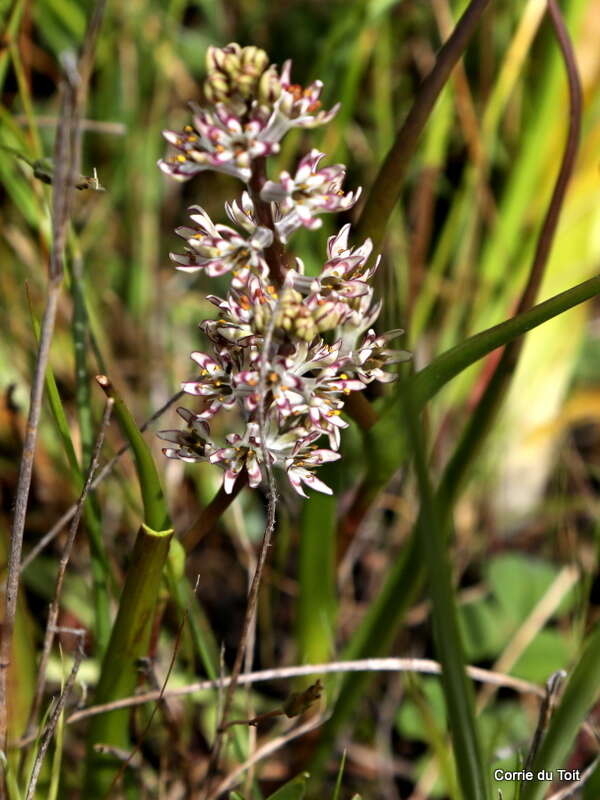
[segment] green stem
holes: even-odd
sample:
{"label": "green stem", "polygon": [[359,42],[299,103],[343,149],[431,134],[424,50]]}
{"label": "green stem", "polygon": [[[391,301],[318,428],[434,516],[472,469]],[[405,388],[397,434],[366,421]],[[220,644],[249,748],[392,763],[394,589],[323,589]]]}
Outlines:
{"label": "green stem", "polygon": [[148,527],[157,532],[171,527],[168,511],[157,470],[150,451],[141,434],[139,429],[121,396],[116,390],[106,375],[97,375],[96,380],[107,396],[114,398],[114,413],[120,424],[124,434],[129,442],[133,453],[141,489],[145,521]]}
{"label": "green stem", "polygon": [[[95,694],[96,702],[110,702],[133,693],[139,678],[137,661],[147,655],[154,618],[155,609],[173,531],[158,474],[148,447],[123,400],[106,376],[97,376],[97,380],[107,396],[114,400],[114,413],[132,448],[143,500],[145,522],[138,533],[120,600],[118,612],[103,661]],[[114,755],[98,752],[97,746],[102,745],[125,750],[129,748],[129,711],[115,711],[99,717],[90,727],[87,742],[87,764],[84,795],[88,798],[104,798],[122,764]]]}
{"label": "green stem", "polygon": [[[150,534],[171,538],[171,521],[156,466],[148,447],[124,400],[106,376],[100,375],[95,378],[106,394],[114,400],[114,413],[132,449],[141,490],[146,524],[145,530]],[[217,646],[193,591],[185,575],[184,567],[185,555],[180,543],[175,539],[169,551],[168,544],[162,556],[154,552],[154,557],[162,560],[169,592],[181,614],[188,613],[193,641],[207,674],[215,678],[219,671],[219,659]],[[89,734],[87,783],[91,787],[98,773],[102,778],[105,792],[120,765],[114,763],[106,770],[93,751],[93,743],[99,741],[97,735],[107,730],[101,726],[98,731]],[[147,624],[151,624],[152,618],[149,603],[156,601],[160,585],[160,571],[152,576],[153,586],[150,581],[150,575],[146,578],[147,594],[139,598],[140,606],[138,615],[148,614]],[[107,732],[114,733],[116,746],[123,747],[122,741],[127,741],[127,717],[116,716],[113,729],[110,725]],[[111,657],[118,617],[103,664],[97,692],[104,690],[110,692],[110,681],[103,682],[104,670],[112,671]],[[137,564],[135,550],[129,574],[140,571],[143,576],[146,572],[144,560]],[[234,739],[237,755],[244,758],[242,733],[236,732]],[[127,581],[119,608],[119,615],[124,604],[130,602],[126,593]],[[106,702],[124,696],[113,692]],[[123,635],[127,635],[127,628],[122,626]],[[131,613],[125,619],[131,619]]]}
{"label": "green stem", "polygon": [[[507,344],[547,321],[582,303],[600,294],[600,277],[594,277],[541,303],[518,315],[485,331],[470,337],[463,342],[440,355],[413,377],[412,382],[416,408],[421,409],[430,400],[451,380],[467,368],[498,348]],[[386,415],[382,412],[381,419]],[[393,405],[389,403],[390,411]]]}
{"label": "green stem", "polygon": [[438,98],[454,67],[466,48],[490,0],[471,0],[451,35],[438,53],[434,67],[421,86],[411,109],[399,131],[394,142],[379,171],[362,212],[355,235],[358,241],[370,236],[377,252],[381,244],[387,223],[402,190],[404,177],[418,144],[421,134]]}
{"label": "green stem", "polygon": [[442,679],[457,771],[465,800],[485,800],[489,795],[489,785],[484,774],[476,723],[474,699],[472,686],[466,675],[464,653],[459,629],[457,607],[447,546],[447,515],[440,512],[430,481],[426,460],[426,450],[419,417],[415,412],[409,384],[405,383],[407,391],[403,393],[406,426],[414,459],[420,498],[420,511],[415,533],[418,539],[421,553],[421,572],[424,568],[428,573],[435,643],[439,659],[442,665]]}
{"label": "green stem", "polygon": [[[119,608],[101,670],[94,701],[101,703],[109,702],[132,694],[139,680],[138,661],[147,655],[154,617],[155,608],[164,566],[167,560],[173,529],[157,531],[143,524],[137,537],[131,558],[131,562],[119,604]],[[87,769],[84,796],[90,800],[104,797],[122,763],[109,753],[105,754],[98,752],[96,746],[101,745],[127,750],[129,746],[129,710],[118,710],[97,717],[90,726],[88,737]]]}

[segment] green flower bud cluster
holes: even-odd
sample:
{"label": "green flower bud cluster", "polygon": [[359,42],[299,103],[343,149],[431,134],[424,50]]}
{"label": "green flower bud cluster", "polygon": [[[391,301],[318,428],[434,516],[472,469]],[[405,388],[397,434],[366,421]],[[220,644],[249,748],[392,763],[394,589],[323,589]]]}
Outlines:
{"label": "green flower bud cluster", "polygon": [[[275,311],[275,329],[307,342],[311,342],[317,335],[333,329],[339,324],[340,314],[335,303],[326,301],[316,306],[309,306],[300,292],[291,288],[284,288]],[[268,303],[255,305],[253,323],[255,330],[259,333],[264,333],[271,315],[271,309]]]}
{"label": "green flower bud cluster", "polygon": [[209,47],[206,55],[207,75],[204,86],[206,98],[213,103],[220,102],[237,107],[240,102],[245,104],[256,98],[264,105],[272,105],[279,95],[281,90],[275,66],[268,67],[269,61],[266,51],[254,46],[242,47],[236,43],[232,43],[223,48]]}

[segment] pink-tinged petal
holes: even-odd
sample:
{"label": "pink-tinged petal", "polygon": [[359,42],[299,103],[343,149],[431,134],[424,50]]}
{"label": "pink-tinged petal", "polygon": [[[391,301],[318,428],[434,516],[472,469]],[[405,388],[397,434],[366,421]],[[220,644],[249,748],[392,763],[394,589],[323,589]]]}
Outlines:
{"label": "pink-tinged petal", "polygon": [[217,412],[221,410],[222,404],[217,400],[215,400],[206,408],[198,415],[201,420],[210,420]]}
{"label": "pink-tinged petal", "polygon": [[216,450],[210,455],[209,459],[211,463],[218,463],[221,461],[228,461],[235,457],[237,451],[232,447],[228,447],[222,448]]}
{"label": "pink-tinged petal", "polygon": [[247,395],[244,401],[247,409],[251,412],[255,411],[258,407],[259,403],[259,396],[257,392],[254,392],[248,395]]}
{"label": "pink-tinged petal", "polygon": [[308,497],[304,491],[302,487],[298,469],[290,468],[287,471],[288,478],[292,486],[297,493],[306,499]]}
{"label": "pink-tinged petal", "polygon": [[195,222],[199,227],[201,232],[214,237],[218,237],[218,226],[215,226],[207,212],[200,206],[196,205],[189,208],[188,210],[192,212],[190,215],[191,220]]}
{"label": "pink-tinged petal", "polygon": [[262,480],[262,473],[260,467],[256,458],[252,457],[246,460],[246,467],[248,475],[249,484],[252,488],[256,488],[260,484]]}
{"label": "pink-tinged petal", "polygon": [[214,395],[217,390],[211,384],[207,384],[196,381],[181,382],[181,389],[188,394],[195,396],[207,396]]}
{"label": "pink-tinged petal", "polygon": [[321,412],[319,408],[312,405],[309,409],[309,414],[310,418],[313,423],[318,423],[321,416]]}
{"label": "pink-tinged petal", "polygon": [[393,373],[387,373],[380,369],[376,369],[372,373],[377,381],[383,383],[389,383],[397,381],[399,376]]}
{"label": "pink-tinged petal", "polygon": [[[266,181],[261,190],[260,195],[261,199],[268,202],[274,202],[279,203],[286,199],[288,195],[288,193],[282,182]],[[281,177],[283,179],[283,173]]]}
{"label": "pink-tinged petal", "polygon": [[313,451],[306,457],[302,459],[307,463],[318,465],[328,462],[339,460],[341,457],[340,453],[325,449],[318,449]]}
{"label": "pink-tinged petal", "polygon": [[270,229],[263,227],[258,227],[252,236],[251,243],[254,247],[262,249],[269,247],[273,241],[273,233]]}
{"label": "pink-tinged petal", "polygon": [[349,223],[341,228],[337,235],[329,237],[327,245],[327,251],[330,259],[331,258],[337,257],[348,250],[348,239],[351,227]]}
{"label": "pink-tinged petal", "polygon": [[288,475],[291,483],[298,493],[306,497],[300,486],[300,481],[302,482],[311,488],[325,494],[332,495],[333,493],[332,489],[317,478],[313,473],[306,469],[301,467],[293,467],[288,470]]}
{"label": "pink-tinged petal", "polygon": [[204,460],[198,456],[193,455],[190,450],[189,453],[181,451],[183,449],[163,448],[162,452],[167,458],[183,461],[187,463],[196,463],[199,461]]}
{"label": "pink-tinged petal", "polygon": [[223,486],[224,489],[227,494],[231,494],[233,490],[234,486],[239,474],[241,467],[232,466],[231,468],[226,471],[224,475]]}
{"label": "pink-tinged petal", "polygon": [[246,429],[246,437],[250,440],[259,440],[260,432],[260,425],[256,422],[248,422]]}
{"label": "pink-tinged petal", "polygon": [[220,260],[215,260],[206,265],[205,272],[210,277],[219,277],[224,274],[228,273],[233,268],[233,264],[229,262],[224,259]]}
{"label": "pink-tinged petal", "polygon": [[321,480],[311,473],[307,473],[309,474],[304,478],[304,482],[311,488],[327,495],[333,495],[333,490]]}
{"label": "pink-tinged petal", "polygon": [[187,273],[194,273],[198,271],[203,268],[199,265],[183,264],[177,264],[176,269],[179,271]]}
{"label": "pink-tinged petal", "polygon": [[211,357],[207,354],[197,351],[193,351],[190,356],[201,368],[211,373],[222,373],[223,371],[220,365]]}

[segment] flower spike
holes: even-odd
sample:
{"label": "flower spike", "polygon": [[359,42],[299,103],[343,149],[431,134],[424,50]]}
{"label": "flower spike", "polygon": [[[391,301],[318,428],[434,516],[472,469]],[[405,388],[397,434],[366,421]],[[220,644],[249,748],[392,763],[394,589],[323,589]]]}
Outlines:
{"label": "flower spike", "polygon": [[[329,121],[338,108],[322,111],[319,98],[323,84],[317,81],[305,88],[290,82],[290,61],[279,72],[261,49],[230,44],[223,48],[208,48],[205,107],[195,109],[194,124],[180,133],[164,132],[178,153],[158,165],[175,179],[184,180],[205,169],[232,174],[248,184],[240,199],[224,204],[231,225],[215,224],[200,205],[190,208],[190,223],[175,231],[186,242],[183,254],[170,254],[178,270],[219,278],[231,276],[225,296],[207,295],[219,311],[216,319],[203,321],[200,327],[208,339],[211,352],[192,352],[197,371],[180,386],[200,403],[197,411],[177,409],[188,426],[182,431],[162,431],[159,436],[174,445],[164,450],[166,456],[188,462],[206,461],[224,470],[223,490],[231,494],[243,474],[252,488],[267,480],[267,462],[284,472],[293,491],[306,498],[306,487],[331,495],[332,489],[314,474],[320,466],[340,459],[341,432],[349,425],[341,416],[348,395],[363,390],[371,381],[389,382],[396,379],[392,367],[410,357],[406,351],[390,349],[389,342],[403,332],[398,330],[378,335],[373,327],[381,310],[381,301],[374,302],[371,281],[380,259],[371,260],[372,242],[368,239],[356,248],[349,244],[351,227],[347,224],[328,240],[323,267],[317,276],[305,275],[302,260],[292,258],[284,249],[292,233],[302,227],[312,230],[321,226],[320,214],[348,211],[360,197],[360,190],[345,192],[342,187],[346,172],[344,165],[320,166],[325,154],[314,149],[304,156],[293,173],[281,172],[277,181],[266,179],[255,162],[277,152],[281,138],[293,127],[311,128]],[[220,412],[237,412],[243,432],[229,433],[220,447],[211,440],[208,424]],[[265,354],[267,331],[271,345]]]}

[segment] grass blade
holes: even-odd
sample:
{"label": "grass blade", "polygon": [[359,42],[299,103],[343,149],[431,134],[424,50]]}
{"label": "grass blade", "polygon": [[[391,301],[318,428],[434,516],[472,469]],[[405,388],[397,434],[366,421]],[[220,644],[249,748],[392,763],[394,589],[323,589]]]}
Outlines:
{"label": "grass blade", "polygon": [[473,336],[439,356],[412,378],[416,409],[421,408],[451,380],[468,367],[501,346],[509,343],[525,333],[579,304],[600,294],[600,278],[594,277],[533,307],[529,310],[491,328]]}
{"label": "grass blade", "polygon": [[466,675],[464,654],[458,623],[456,600],[452,582],[452,572],[447,547],[447,536],[444,529],[449,514],[441,513],[429,479],[425,446],[420,420],[414,410],[410,387],[405,383],[406,391],[403,395],[407,429],[414,458],[420,497],[420,511],[415,533],[418,537],[421,551],[421,559],[428,572],[435,643],[439,658],[442,664],[442,679],[458,776],[465,800],[484,800],[489,797],[489,785],[483,770],[481,750],[475,717],[475,708],[472,686]]}
{"label": "grass blade", "polygon": [[297,636],[300,661],[311,663],[325,661],[330,657],[333,647],[333,635],[335,612],[335,515],[336,503],[334,498],[324,495],[316,495],[303,508],[299,558],[299,597],[297,615]]}
{"label": "grass blade", "polygon": [[421,86],[413,105],[379,171],[362,212],[355,235],[358,242],[369,236],[373,238],[376,252],[382,241],[387,223],[400,195],[406,170],[417,147],[421,134],[441,91],[448,80],[452,70],[463,53],[490,0],[472,0],[450,36],[439,52],[434,67]]}

